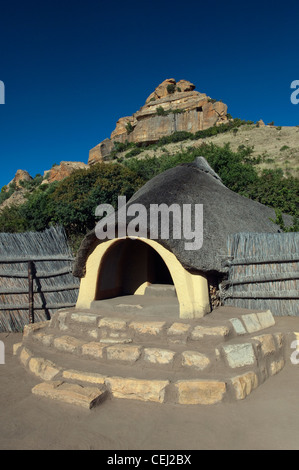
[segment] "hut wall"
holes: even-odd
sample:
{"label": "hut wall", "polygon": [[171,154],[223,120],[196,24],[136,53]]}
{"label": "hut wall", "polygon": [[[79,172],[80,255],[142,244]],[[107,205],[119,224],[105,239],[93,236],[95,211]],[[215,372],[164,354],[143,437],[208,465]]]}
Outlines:
{"label": "hut wall", "polygon": [[33,280],[33,318],[34,322],[49,320],[54,312],[60,308],[75,306],[79,290],[79,280],[72,275],[73,259],[63,227],[53,227],[43,232],[32,232],[12,234],[0,233],[0,331],[22,331],[25,325],[29,323],[29,298],[28,261],[33,262],[34,273]]}
{"label": "hut wall", "polygon": [[299,316],[299,232],[293,233],[239,233],[228,238],[228,259],[226,263],[228,267],[228,280],[222,283],[222,296],[223,304],[244,308],[255,309],[270,309],[274,316]]}

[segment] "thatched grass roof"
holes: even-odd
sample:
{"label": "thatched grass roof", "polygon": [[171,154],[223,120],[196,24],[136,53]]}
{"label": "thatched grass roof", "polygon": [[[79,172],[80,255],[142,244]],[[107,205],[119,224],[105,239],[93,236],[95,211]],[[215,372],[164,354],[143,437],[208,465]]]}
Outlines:
{"label": "thatched grass roof", "polygon": [[[143,204],[149,210],[150,204],[179,204],[181,208],[185,204],[203,204],[203,244],[201,249],[194,251],[185,249],[185,243],[189,241],[184,238],[178,240],[170,236],[170,240],[165,240],[160,237],[156,240],[169,250],[174,253],[185,268],[190,271],[215,272],[225,272],[221,262],[227,256],[227,240],[229,235],[241,232],[266,232],[274,233],[279,231],[279,227],[269,220],[275,217],[274,210],[240,195],[225,187],[219,177],[209,166],[204,157],[198,157],[193,163],[179,165],[158,175],[146,183],[127,203],[127,208],[134,203]],[[85,273],[85,266],[88,256],[101,241],[96,238],[95,229],[85,236],[76,259],[73,274],[78,277],[83,277]],[[192,227],[195,221],[193,216]],[[134,218],[128,218],[127,222]]]}

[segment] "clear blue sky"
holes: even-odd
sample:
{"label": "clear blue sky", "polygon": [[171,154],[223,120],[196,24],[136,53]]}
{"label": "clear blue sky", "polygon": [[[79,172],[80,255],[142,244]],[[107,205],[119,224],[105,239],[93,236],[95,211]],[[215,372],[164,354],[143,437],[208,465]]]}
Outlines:
{"label": "clear blue sky", "polygon": [[0,5],[0,78],[6,86],[6,104],[0,106],[0,147],[1,165],[0,188],[12,179],[17,169],[26,169],[33,177],[63,160],[88,162],[88,150],[110,135],[120,117],[132,114],[139,109],[156,86],[166,78],[185,79],[194,83],[197,90],[226,103],[231,116],[255,121],[261,118],[266,122],[274,121],[276,125],[288,126],[299,125],[299,105],[290,104],[291,82],[299,78],[299,1],[209,1],[191,0],[187,2],[164,0],[139,1],[53,0],[49,1],[1,0]]}

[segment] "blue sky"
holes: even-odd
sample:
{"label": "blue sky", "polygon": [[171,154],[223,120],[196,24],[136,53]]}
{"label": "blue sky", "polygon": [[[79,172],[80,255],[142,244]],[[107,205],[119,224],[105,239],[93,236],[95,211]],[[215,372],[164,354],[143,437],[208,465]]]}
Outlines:
{"label": "blue sky", "polygon": [[50,1],[0,0],[0,78],[5,84],[5,105],[0,105],[0,152],[1,162],[0,187],[10,182],[18,168],[26,170],[33,176],[43,172],[62,160],[87,162],[89,150],[110,135],[120,117],[131,115],[143,105],[148,95],[166,78],[185,79],[194,83],[197,90],[226,103],[231,116],[256,121],[262,119],[266,122],[274,121],[276,125],[289,126],[299,125],[299,106],[290,102],[290,83],[299,78],[299,5],[297,1],[205,1],[136,1],[54,0]]}

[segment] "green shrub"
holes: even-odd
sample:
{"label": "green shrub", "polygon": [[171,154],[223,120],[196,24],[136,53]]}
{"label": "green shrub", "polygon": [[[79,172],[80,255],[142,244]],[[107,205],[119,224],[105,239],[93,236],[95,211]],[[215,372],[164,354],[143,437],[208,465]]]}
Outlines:
{"label": "green shrub", "polygon": [[156,114],[159,116],[166,116],[167,114],[167,113],[162,106],[160,106],[156,108]]}
{"label": "green shrub", "polygon": [[17,189],[16,184],[14,181],[12,184],[11,182],[7,188],[6,184],[1,190],[0,197],[0,204],[1,204],[11,196],[16,190]]}
{"label": "green shrub", "polygon": [[136,156],[142,152],[142,149],[140,148],[135,148],[133,149],[129,152],[125,154],[125,158],[131,158],[135,156]]}
{"label": "green shrub", "polygon": [[134,129],[134,128],[131,123],[132,122],[128,122],[125,127],[126,127],[126,130],[128,134],[132,133]]}
{"label": "green shrub", "polygon": [[184,109],[176,108],[178,109],[174,109],[170,111],[172,114],[177,114],[184,113],[185,111]]}
{"label": "green shrub", "polygon": [[170,84],[168,85],[167,86],[167,90],[168,94],[172,94],[174,93],[176,89],[176,85],[174,84]]}

